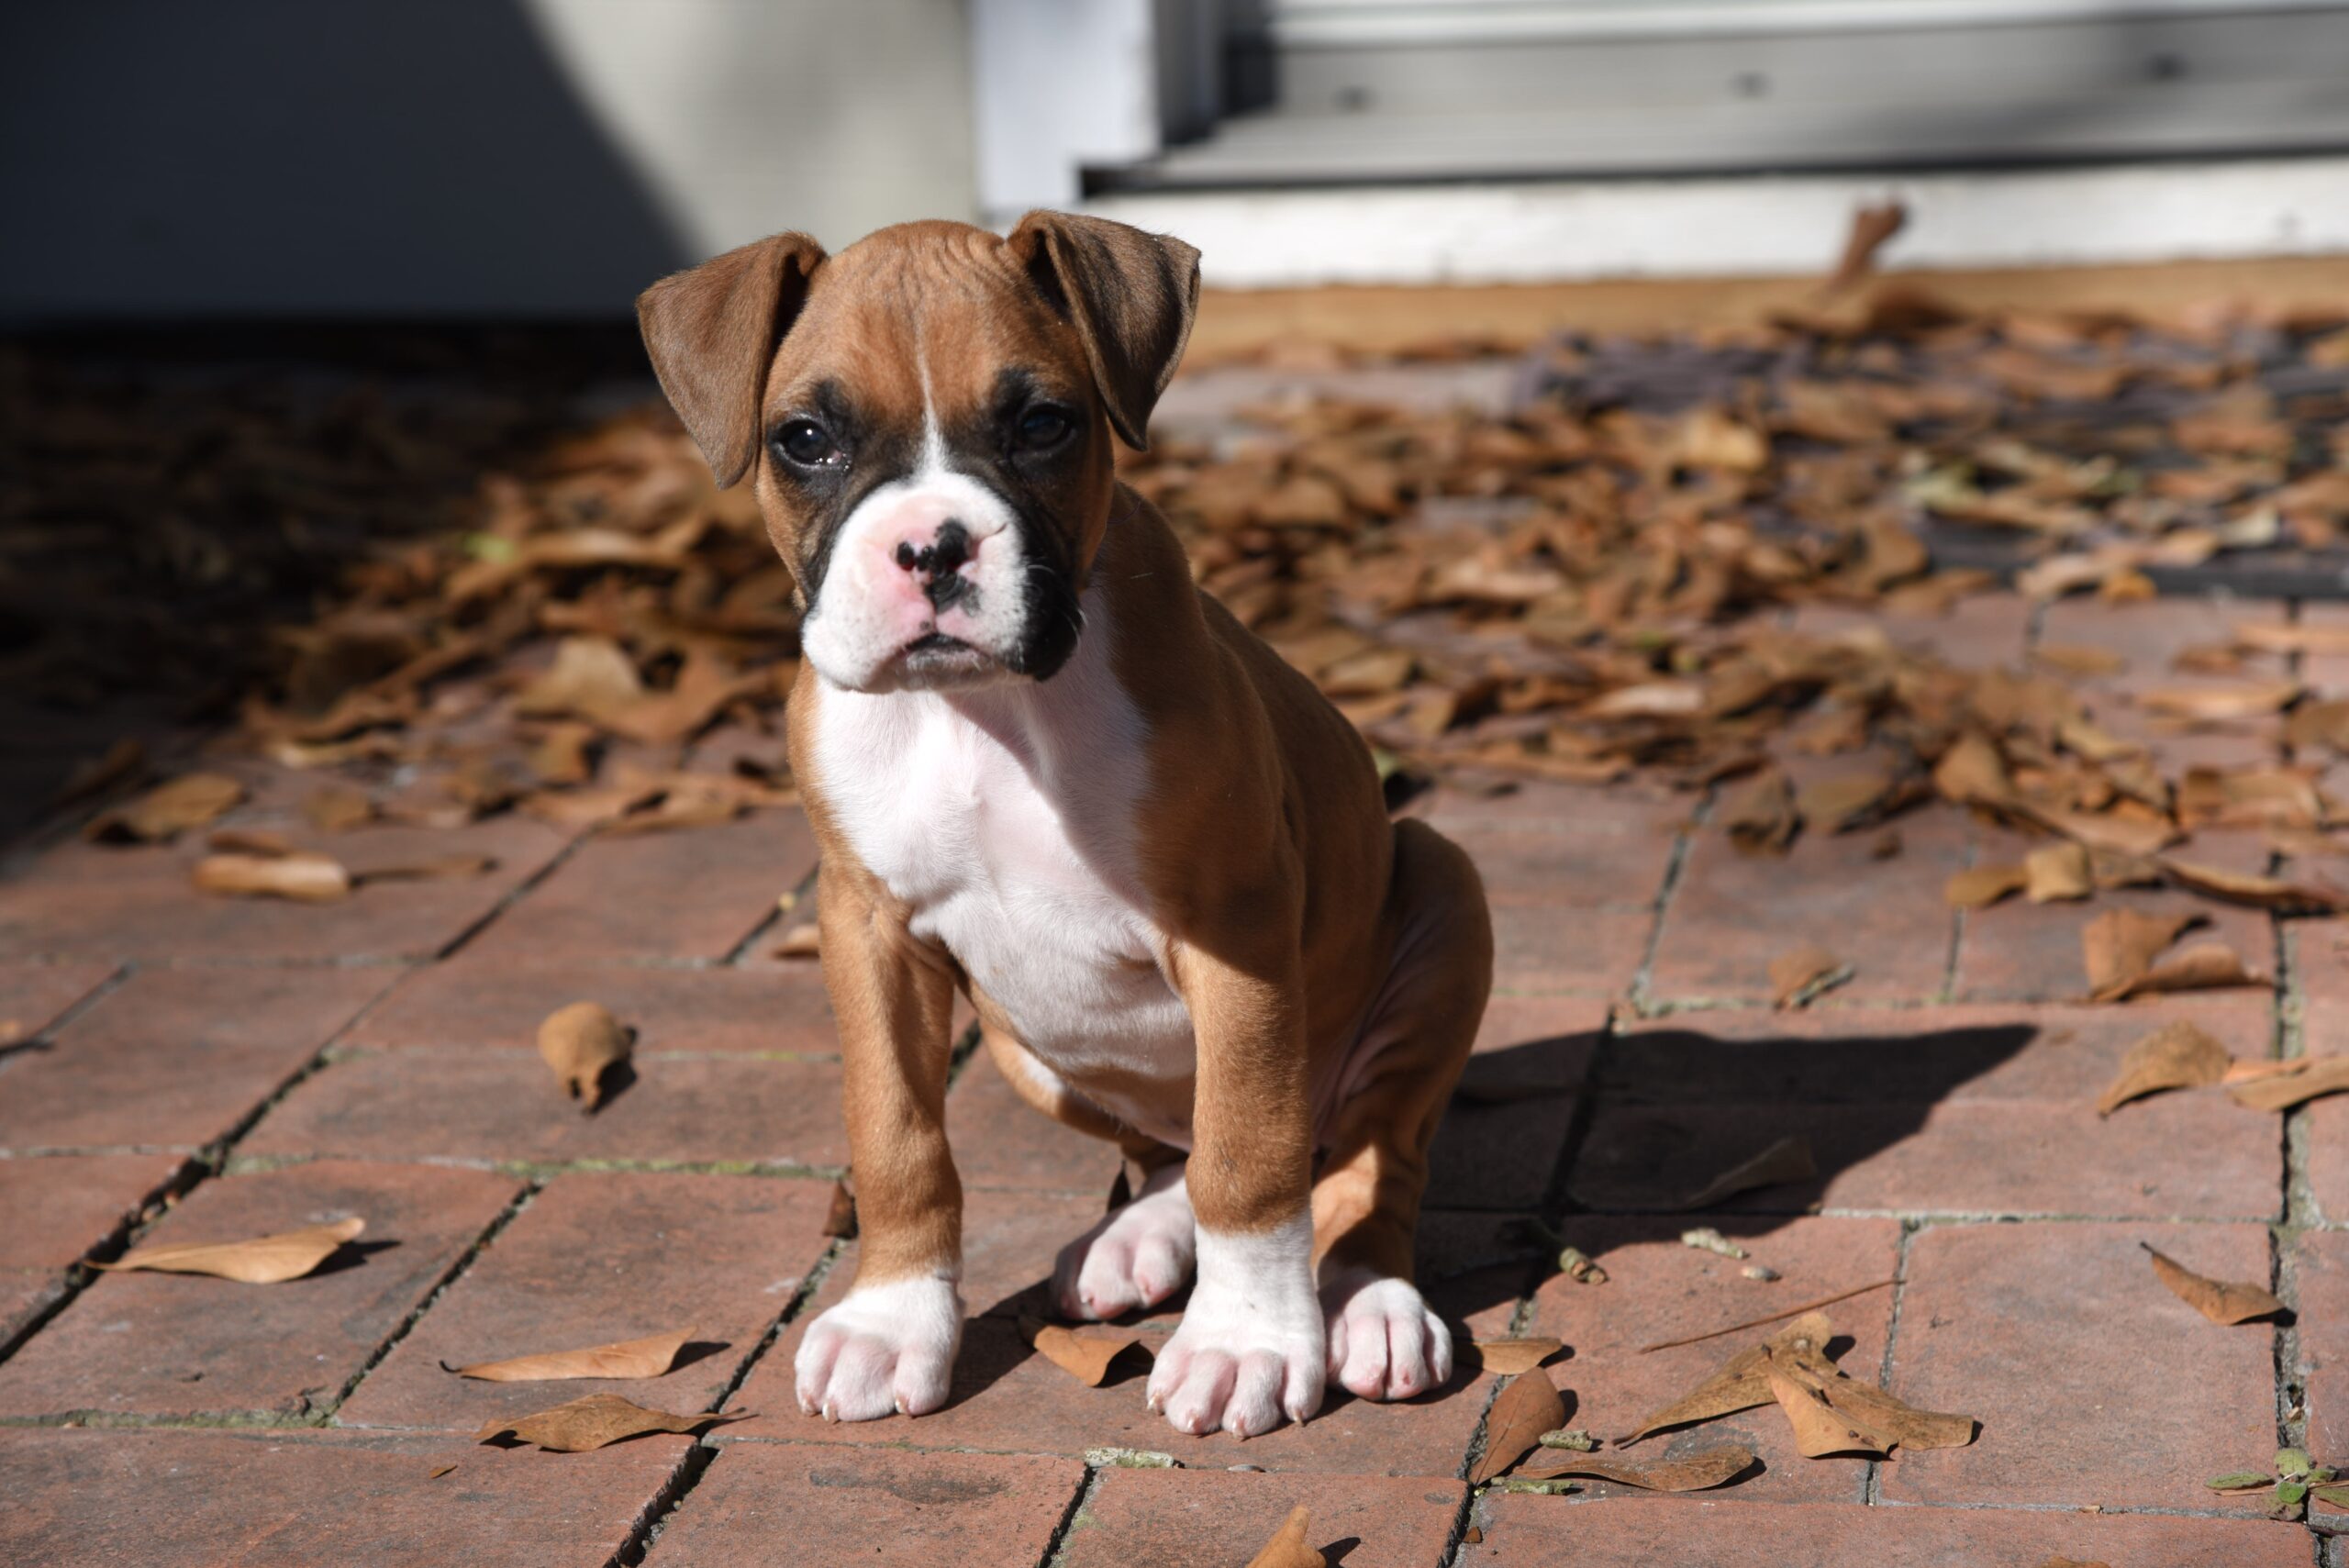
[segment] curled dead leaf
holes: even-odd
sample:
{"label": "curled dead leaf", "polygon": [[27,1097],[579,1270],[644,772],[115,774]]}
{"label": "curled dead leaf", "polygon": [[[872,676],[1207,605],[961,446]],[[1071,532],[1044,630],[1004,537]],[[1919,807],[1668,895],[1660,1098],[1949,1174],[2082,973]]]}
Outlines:
{"label": "curled dead leaf", "polygon": [[2189,1270],[2149,1245],[2140,1242],[2150,1260],[2154,1273],[2165,1287],[2213,1322],[2229,1327],[2285,1311],[2285,1304],[2260,1284],[2220,1282]]}
{"label": "curled dead leaf", "polygon": [[1785,773],[1774,767],[1758,773],[1729,805],[1723,813],[1723,825],[1736,848],[1747,853],[1782,853],[1788,848],[1799,826],[1793,788]]}
{"label": "curled dead leaf", "polygon": [[2099,1097],[2096,1108],[2103,1118],[2131,1100],[2168,1089],[2203,1086],[2220,1082],[2229,1072],[2233,1060],[2223,1045],[2191,1020],[2178,1019],[2165,1024],[2134,1043],[2125,1054],[2116,1077]]}
{"label": "curled dead leaf", "polygon": [[2163,959],[2112,996],[2099,1000],[2123,1000],[2137,996],[2266,985],[2266,977],[2247,968],[2239,955],[2222,942],[2203,940]]}
{"label": "curled dead leaf", "polygon": [[1105,1325],[1087,1325],[1071,1329],[1025,1315],[1018,1322],[1022,1338],[1041,1354],[1088,1387],[1097,1387],[1105,1380],[1112,1364],[1128,1351],[1141,1348],[1154,1355],[1164,1336],[1155,1331]]}
{"label": "curled dead leaf", "polygon": [[1323,1553],[1307,1544],[1307,1532],[1309,1528],[1309,1511],[1305,1505],[1297,1505],[1290,1513],[1264,1547],[1250,1560],[1247,1568],[1327,1568],[1327,1559]]}
{"label": "curled dead leaf", "polygon": [[2165,873],[2178,885],[2212,898],[2289,915],[2332,915],[2349,907],[2349,892],[2323,884],[2295,882],[2262,874],[2240,873],[2166,856],[2157,862]]}
{"label": "curled dead leaf", "polygon": [[1500,1375],[1512,1375],[1531,1372],[1564,1348],[1563,1341],[1546,1338],[1511,1338],[1473,1341],[1474,1347],[1483,1370]]}
{"label": "curled dead leaf", "polygon": [[1609,1456],[1579,1455],[1558,1463],[1520,1473],[1530,1477],[1543,1479],[1572,1477],[1598,1479],[1649,1491],[1680,1493],[1709,1489],[1728,1484],[1752,1468],[1757,1460],[1753,1450],[1739,1443],[1703,1449],[1678,1458],[1646,1463]]}
{"label": "curled dead leaf", "polygon": [[682,1331],[573,1350],[539,1353],[457,1367],[443,1366],[444,1370],[467,1378],[503,1382],[584,1379],[642,1379],[662,1376],[673,1367],[676,1355],[693,1337],[692,1329]]}
{"label": "curled dead leaf", "polygon": [[590,1451],[626,1439],[652,1432],[693,1433],[711,1425],[745,1419],[750,1412],[675,1414],[646,1408],[619,1396],[607,1393],[592,1395],[518,1418],[491,1420],[475,1432],[476,1442],[489,1442],[507,1436],[554,1452]]}
{"label": "curled dead leaf", "polygon": [[1484,1450],[1469,1474],[1470,1485],[1479,1485],[1504,1472],[1539,1446],[1542,1436],[1564,1425],[1566,1411],[1562,1398],[1546,1373],[1537,1369],[1510,1379],[1497,1396],[1486,1416]]}
{"label": "curled dead leaf", "polygon": [[542,1021],[538,1035],[539,1051],[572,1098],[583,1101],[583,1109],[593,1110],[600,1104],[606,1073],[630,1056],[636,1031],[621,1023],[600,1002],[582,1001],[562,1007]]}
{"label": "curled dead leaf", "polygon": [[1826,949],[1816,944],[1805,944],[1773,959],[1768,969],[1776,1005],[1782,1009],[1799,1008],[1821,994],[1849,981],[1854,972],[1852,966]]}
{"label": "curled dead leaf", "polygon": [[273,855],[243,853],[210,854],[195,862],[192,873],[195,884],[200,891],[230,896],[273,897],[317,904],[347,898],[353,885],[351,874],[340,862],[320,852],[301,851]]}
{"label": "curled dead leaf", "polygon": [[2331,1055],[2301,1060],[2298,1065],[2283,1064],[2290,1070],[2253,1082],[2238,1084],[2229,1089],[2230,1097],[2246,1108],[2266,1111],[2287,1110],[2317,1097],[2349,1090],[2349,1055]]}
{"label": "curled dead leaf", "polygon": [[217,819],[245,799],[246,790],[239,781],[219,773],[197,773],[180,776],[128,802],[100,814],[84,827],[84,837],[94,842],[161,842]]}
{"label": "curled dead leaf", "polygon": [[94,1268],[113,1272],[146,1271],[204,1274],[250,1284],[277,1284],[306,1275],[365,1229],[363,1218],[351,1218],[242,1240],[209,1243],[168,1243],[137,1248],[113,1262],[92,1262]]}
{"label": "curled dead leaf", "polygon": [[2025,866],[2009,863],[1972,867],[1953,874],[1944,884],[1944,901],[1955,908],[1976,909],[1990,906],[2025,887],[2030,880]]}
{"label": "curled dead leaf", "polygon": [[2077,841],[2065,841],[2043,846],[2031,851],[2025,860],[2026,898],[2033,904],[2086,899],[2095,892],[2089,849]]}
{"label": "curled dead leaf", "polygon": [[2107,1001],[2122,995],[2150,970],[2156,957],[2200,917],[2190,914],[2149,915],[2132,909],[2113,909],[2097,917],[2082,929],[2083,958],[2092,997]]}
{"label": "curled dead leaf", "polygon": [[1707,1208],[1747,1191],[1810,1180],[1817,1174],[1817,1163],[1808,1140],[1798,1137],[1783,1137],[1752,1157],[1722,1172],[1676,1206],[1684,1212]]}

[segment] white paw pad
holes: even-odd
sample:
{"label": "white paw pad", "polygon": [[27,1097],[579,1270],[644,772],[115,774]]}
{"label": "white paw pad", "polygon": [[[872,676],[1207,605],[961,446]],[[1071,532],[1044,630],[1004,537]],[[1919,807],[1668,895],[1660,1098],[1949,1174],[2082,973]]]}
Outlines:
{"label": "white paw pad", "polygon": [[858,1286],[810,1325],[795,1359],[797,1400],[804,1413],[836,1421],[866,1421],[896,1412],[916,1417],[940,1408],[947,1398],[963,1322],[962,1305],[952,1281],[925,1276]]}
{"label": "white paw pad", "polygon": [[1169,1166],[1153,1176],[1136,1198],[1108,1215],[1083,1236],[1062,1248],[1054,1271],[1052,1296],[1062,1315],[1076,1319],[1101,1320],[1152,1307],[1173,1296],[1190,1277],[1196,1254],[1195,1223],[1180,1166]]}
{"label": "white paw pad", "polygon": [[1179,1430],[1197,1436],[1224,1429],[1242,1439],[1267,1431],[1285,1419],[1303,1423],[1319,1408],[1324,1387],[1325,1336],[1308,1271],[1309,1219],[1297,1237],[1198,1237],[1199,1277],[1178,1330],[1157,1355],[1149,1384],[1149,1404]]}
{"label": "white paw pad", "polygon": [[1353,1269],[1333,1279],[1321,1294],[1327,1319],[1327,1365],[1330,1377],[1361,1398],[1384,1401],[1409,1399],[1448,1380],[1454,1365],[1450,1331],[1410,1283]]}

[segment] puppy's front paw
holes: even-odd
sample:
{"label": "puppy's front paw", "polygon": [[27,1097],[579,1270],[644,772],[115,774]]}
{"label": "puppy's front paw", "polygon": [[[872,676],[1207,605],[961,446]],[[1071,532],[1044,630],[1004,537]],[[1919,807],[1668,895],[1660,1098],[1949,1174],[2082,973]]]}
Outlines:
{"label": "puppy's front paw", "polygon": [[804,1337],[795,1361],[797,1398],[803,1412],[830,1420],[862,1421],[896,1412],[918,1417],[941,1407],[947,1396],[963,1321],[962,1306],[952,1281],[925,1276],[856,1286],[845,1299],[816,1318]]}
{"label": "puppy's front paw", "polygon": [[1243,1439],[1271,1429],[1285,1418],[1302,1424],[1319,1407],[1324,1389],[1326,1348],[1320,1309],[1312,1289],[1308,1263],[1310,1224],[1303,1221],[1301,1236],[1220,1237],[1203,1231],[1198,1235],[1198,1281],[1178,1329],[1156,1358],[1149,1385],[1149,1402],[1178,1429],[1196,1436],[1223,1429]]}
{"label": "puppy's front paw", "polygon": [[1410,1283],[1361,1268],[1338,1273],[1322,1289],[1322,1301],[1328,1326],[1328,1369],[1330,1376],[1361,1398],[1384,1401],[1408,1399],[1446,1381],[1453,1372],[1453,1346],[1449,1330]]}
{"label": "puppy's front paw", "polygon": [[1165,1167],[1152,1176],[1135,1199],[1106,1216],[1087,1232],[1061,1250],[1053,1274],[1053,1298],[1063,1316],[1078,1319],[1105,1319],[1154,1306],[1173,1295],[1190,1276],[1196,1251],[1195,1223],[1180,1165]]}

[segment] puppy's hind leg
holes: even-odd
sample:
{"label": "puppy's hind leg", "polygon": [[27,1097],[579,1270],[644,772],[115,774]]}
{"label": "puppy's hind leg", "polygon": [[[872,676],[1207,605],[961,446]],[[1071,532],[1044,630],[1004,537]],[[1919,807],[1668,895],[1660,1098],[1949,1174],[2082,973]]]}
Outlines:
{"label": "puppy's hind leg", "polygon": [[1183,1151],[1130,1130],[1076,1094],[1000,1024],[983,1023],[983,1037],[995,1065],[1024,1100],[1046,1115],[1081,1132],[1118,1143],[1143,1178],[1139,1192],[1061,1250],[1055,1265],[1052,1300],[1067,1318],[1099,1320],[1157,1306],[1188,1283],[1196,1261],[1196,1226],[1185,1182]]}
{"label": "puppy's hind leg", "polygon": [[1408,1399],[1448,1379],[1453,1364],[1450,1334],[1411,1283],[1414,1236],[1435,1130],[1473,1044],[1490,992],[1493,955],[1491,923],[1480,880],[1467,854],[1421,822],[1397,823],[1390,907],[1397,934],[1390,971],[1351,1062],[1353,1082],[1335,1118],[1325,1163],[1312,1193],[1318,1279],[1329,1332],[1329,1375],[1362,1398]]}

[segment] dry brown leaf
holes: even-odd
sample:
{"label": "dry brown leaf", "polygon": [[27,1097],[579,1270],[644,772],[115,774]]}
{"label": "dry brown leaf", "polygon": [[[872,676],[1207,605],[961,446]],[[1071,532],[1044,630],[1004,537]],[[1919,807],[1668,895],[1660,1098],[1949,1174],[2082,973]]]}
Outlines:
{"label": "dry brown leaf", "polygon": [[2026,868],[2020,864],[1997,864],[1973,867],[1951,875],[1944,886],[1944,900],[1953,907],[1976,909],[1990,906],[2025,887],[2029,879]]}
{"label": "dry brown leaf", "polygon": [[2089,850],[2083,844],[2069,840],[2043,846],[2029,852],[2025,862],[2026,898],[2033,904],[2086,899],[2095,892]]}
{"label": "dry brown leaf", "polygon": [[2149,915],[2129,909],[2114,909],[2096,917],[2082,929],[2083,956],[2091,995],[2096,1000],[2112,1000],[2127,994],[2152,968],[2155,958],[2184,931],[2199,921],[2191,914]]}
{"label": "dry brown leaf", "polygon": [[2097,647],[2042,643],[2032,651],[2032,661],[2071,676],[2091,678],[2115,675],[2127,670],[2127,660],[2112,651]]}
{"label": "dry brown leaf", "polygon": [[858,1218],[853,1193],[846,1178],[835,1179],[822,1231],[826,1237],[842,1240],[853,1240],[858,1232]]}
{"label": "dry brown leaf", "polygon": [[1996,744],[1979,732],[1966,731],[1945,751],[1932,771],[1933,784],[1943,797],[1957,804],[1996,806],[2008,802],[2012,797],[2012,785],[2004,762]]}
{"label": "dry brown leaf", "polygon": [[1511,1338],[1476,1340],[1473,1343],[1483,1370],[1500,1375],[1515,1375],[1531,1371],[1564,1348],[1562,1340],[1545,1338]]}
{"label": "dry brown leaf", "polygon": [[1572,1455],[1554,1466],[1520,1473],[1530,1478],[1587,1477],[1655,1492],[1680,1493],[1708,1489],[1727,1484],[1750,1469],[1757,1458],[1753,1449],[1736,1443],[1704,1449],[1678,1458],[1644,1464],[1610,1456]]}
{"label": "dry brown leaf", "polygon": [[1485,1447],[1469,1477],[1471,1485],[1483,1484],[1510,1467],[1539,1445],[1540,1437],[1564,1425],[1566,1412],[1564,1402],[1546,1373],[1537,1369],[1511,1379],[1496,1398],[1486,1417]]}
{"label": "dry brown leaf", "polygon": [[1842,1454],[1862,1454],[1880,1459],[1892,1446],[1884,1437],[1835,1409],[1820,1385],[1795,1375],[1774,1356],[1765,1360],[1765,1374],[1770,1393],[1787,1417],[1793,1430],[1798,1452],[1810,1459]]}
{"label": "dry brown leaf", "polygon": [[693,1329],[562,1351],[540,1353],[451,1368],[443,1363],[443,1369],[471,1379],[504,1382],[584,1379],[642,1379],[658,1377],[669,1372],[680,1350],[693,1338]]}
{"label": "dry brown leaf", "polygon": [[1125,1352],[1140,1346],[1154,1353],[1161,1337],[1153,1331],[1102,1325],[1089,1325],[1072,1329],[1023,1315],[1019,1325],[1023,1339],[1041,1354],[1088,1387],[1099,1387],[1112,1364]]}
{"label": "dry brown leaf", "polygon": [[78,764],[43,803],[43,810],[54,810],[101,795],[140,773],[148,764],[144,744],[131,736],[116,740],[105,753]]}
{"label": "dry brown leaf", "polygon": [[2303,690],[2296,680],[2272,680],[2214,685],[2152,689],[2137,694],[2137,703],[2148,711],[2193,722],[2216,722],[2276,714],[2289,706]]}
{"label": "dry brown leaf", "polygon": [[269,830],[251,828],[228,828],[215,830],[206,836],[206,848],[217,853],[247,855],[271,859],[283,857],[295,852],[291,841],[283,834]]}
{"label": "dry brown leaf", "polygon": [[320,831],[340,832],[363,826],[376,817],[376,810],[370,796],[362,790],[338,784],[328,784],[310,793],[303,801],[302,809],[306,819]]}
{"label": "dry brown leaf", "polygon": [[84,826],[84,838],[96,842],[161,842],[217,819],[245,799],[246,790],[239,780],[218,773],[199,773],[182,775],[130,801],[102,813]]}
{"label": "dry brown leaf", "polygon": [[2219,900],[2294,915],[2330,915],[2349,908],[2349,892],[2322,884],[2295,882],[2262,874],[2237,873],[2222,868],[2165,856],[2157,863],[2172,880],[2189,890]]}
{"label": "dry brown leaf", "polygon": [[2098,1000],[2125,1000],[2132,997],[2267,984],[2266,977],[2248,969],[2235,951],[2221,941],[2197,942],[2161,961],[2111,996]]}
{"label": "dry brown leaf", "polygon": [[239,853],[208,855],[195,863],[192,873],[195,884],[200,891],[231,896],[269,896],[305,902],[330,902],[348,897],[353,884],[350,873],[338,861],[322,853],[306,851],[273,855]]}
{"label": "dry brown leaf", "polygon": [[1676,1207],[1685,1212],[1706,1208],[1747,1191],[1809,1180],[1818,1174],[1816,1162],[1808,1140],[1797,1136],[1778,1139],[1761,1152],[1720,1173]]}
{"label": "dry brown leaf", "polygon": [[1820,994],[1849,980],[1854,969],[1824,947],[1806,943],[1774,959],[1768,968],[1776,1005],[1782,1009],[1801,1007]]}
{"label": "dry brown leaf", "polygon": [[352,883],[358,886],[391,881],[451,880],[484,875],[495,869],[498,862],[493,857],[473,854],[452,854],[409,862],[394,862],[368,867],[351,873]]}
{"label": "dry brown leaf", "polygon": [[630,1437],[654,1432],[694,1433],[709,1425],[746,1418],[750,1412],[675,1414],[650,1409],[615,1394],[594,1394],[520,1418],[490,1420],[474,1434],[476,1442],[487,1442],[507,1436],[552,1451],[572,1452],[593,1451]]}
{"label": "dry brown leaf", "polygon": [[147,1271],[205,1274],[250,1284],[275,1284],[297,1279],[310,1273],[366,1229],[363,1218],[352,1217],[331,1222],[238,1241],[208,1243],[168,1243],[137,1248],[114,1262],[92,1262],[92,1268],[115,1272]]}
{"label": "dry brown leaf", "polygon": [[2169,1089],[2204,1086],[2222,1081],[2233,1062],[2224,1046],[2191,1020],[2177,1018],[2134,1043],[2125,1054],[2114,1081],[2101,1095],[2096,1106],[2100,1117],[2109,1117],[2119,1106],[2139,1097]]}
{"label": "dry brown leaf", "polygon": [[1307,1532],[1309,1528],[1309,1510],[1305,1505],[1296,1506],[1267,1544],[1249,1561],[1246,1568],[1329,1568],[1323,1553],[1307,1544]]}
{"label": "dry brown leaf", "polygon": [[601,1103],[604,1078],[610,1070],[629,1058],[636,1030],[621,1024],[606,1006],[595,1001],[581,1001],[561,1007],[542,1021],[538,1033],[539,1051],[572,1098],[581,1100],[584,1110],[594,1110]]}
{"label": "dry brown leaf", "polygon": [[1634,1443],[1662,1429],[1696,1423],[1767,1404],[1773,1399],[1768,1382],[1768,1363],[1773,1348],[1805,1343],[1824,1346],[1832,1337],[1831,1322],[1823,1312],[1815,1311],[1803,1314],[1761,1344],[1739,1352],[1683,1397],[1647,1417],[1621,1443]]}
{"label": "dry brown leaf", "polygon": [[789,958],[810,958],[818,956],[820,949],[820,929],[816,921],[801,921],[788,927],[770,951],[772,956]]}
{"label": "dry brown leaf", "polygon": [[1868,275],[1882,247],[1904,228],[1908,214],[1904,206],[1897,201],[1855,207],[1841,259],[1821,289],[1822,295],[1831,295],[1846,292]]}
{"label": "dry brown leaf", "polygon": [[1745,787],[1725,809],[1722,822],[1735,847],[1748,853],[1783,853],[1792,841],[1799,825],[1793,788],[1785,773],[1776,768],[1765,768]]}
{"label": "dry brown leaf", "polygon": [[2260,1284],[2219,1282],[2188,1269],[2150,1245],[2141,1242],[2150,1260],[2154,1273],[2164,1285],[2211,1321],[2227,1327],[2284,1312],[2285,1304]]}
{"label": "dry brown leaf", "polygon": [[2315,1059],[2300,1057],[2286,1060],[2255,1059],[2232,1061],[2220,1081],[2226,1087],[2259,1082],[2277,1077],[2296,1075],[2309,1071]]}
{"label": "dry brown leaf", "polygon": [[2286,655],[2297,653],[2332,655],[2349,654],[2349,626],[2336,624],[2252,622],[2236,624],[2232,629],[2232,641],[2239,647],[2254,651]]}
{"label": "dry brown leaf", "polygon": [[2313,1098],[2349,1090],[2349,1055],[2330,1055],[2306,1059],[2297,1071],[2232,1086],[2229,1096],[2246,1108],[2266,1111],[2287,1110]]}
{"label": "dry brown leaf", "polygon": [[459,1466],[453,1462],[448,1462],[437,1466],[429,1473],[427,1480],[438,1480],[456,1470]]}
{"label": "dry brown leaf", "polygon": [[1805,824],[1821,832],[1842,832],[1868,817],[1893,791],[1896,782],[1888,773],[1842,774],[1802,788],[1796,795],[1796,811]]}
{"label": "dry brown leaf", "polygon": [[559,643],[552,667],[517,694],[516,709],[525,715],[573,714],[599,723],[606,715],[626,709],[644,698],[644,690],[633,660],[610,638],[570,636]]}

